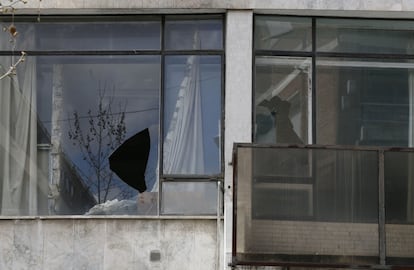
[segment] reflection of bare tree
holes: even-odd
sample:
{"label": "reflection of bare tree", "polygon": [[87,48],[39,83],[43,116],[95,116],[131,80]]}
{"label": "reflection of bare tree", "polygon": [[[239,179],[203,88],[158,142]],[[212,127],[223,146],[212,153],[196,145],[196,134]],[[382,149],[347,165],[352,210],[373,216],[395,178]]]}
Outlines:
{"label": "reflection of bare tree", "polygon": [[[98,203],[104,202],[108,199],[108,195],[111,189],[115,188],[115,184],[113,180],[114,176],[109,167],[108,158],[114,149],[115,149],[122,143],[125,138],[126,131],[125,120],[125,108],[121,108],[119,113],[113,112],[113,97],[109,97],[105,96],[105,86],[104,89],[99,89],[97,112],[88,111],[86,116],[80,116],[76,109],[73,113],[73,120],[68,122],[70,126],[68,134],[74,145],[79,147],[83,159],[92,171],[92,175],[88,177],[87,181],[90,186],[92,191],[97,193],[97,199]],[[86,124],[80,121],[85,118]]]}

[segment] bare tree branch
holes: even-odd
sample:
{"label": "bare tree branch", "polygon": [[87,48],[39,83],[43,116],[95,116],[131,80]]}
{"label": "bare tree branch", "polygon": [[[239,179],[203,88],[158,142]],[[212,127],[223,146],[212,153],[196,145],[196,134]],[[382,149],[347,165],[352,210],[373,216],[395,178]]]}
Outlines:
{"label": "bare tree branch", "polygon": [[[76,110],[74,111],[72,121],[69,121],[69,130],[68,135],[73,144],[79,148],[82,158],[90,168],[94,174],[86,181],[90,183],[94,182],[94,187],[93,191],[97,193],[98,203],[105,202],[108,198],[110,192],[115,185],[114,174],[110,171],[108,159],[110,155],[124,140],[126,134],[125,119],[125,112],[117,113],[113,113],[114,97],[106,93],[106,85],[98,87],[98,102],[96,112],[88,111],[83,123],[81,123],[81,118]],[[115,88],[111,90],[115,93]]]}
{"label": "bare tree branch", "polygon": [[21,55],[17,61],[13,64],[10,67],[4,74],[0,76],[0,80],[1,80],[8,76],[15,75],[17,67],[20,63],[25,61],[26,53],[24,52],[22,52]]}
{"label": "bare tree branch", "polygon": [[[11,43],[13,43],[13,50],[14,52],[15,38],[17,37],[18,33],[16,26],[14,25],[14,21],[15,5],[20,4],[18,3],[26,4],[29,2],[26,0],[2,0],[4,1],[0,1],[0,12],[4,14],[11,13],[12,15],[12,21],[10,25],[3,30],[8,31],[11,37]],[[25,60],[26,53],[22,52],[20,57],[16,62],[12,64],[8,70],[2,75],[0,76],[0,80],[4,79],[6,77],[11,76],[16,74],[16,70],[18,65]],[[39,0],[40,3],[41,0]]]}

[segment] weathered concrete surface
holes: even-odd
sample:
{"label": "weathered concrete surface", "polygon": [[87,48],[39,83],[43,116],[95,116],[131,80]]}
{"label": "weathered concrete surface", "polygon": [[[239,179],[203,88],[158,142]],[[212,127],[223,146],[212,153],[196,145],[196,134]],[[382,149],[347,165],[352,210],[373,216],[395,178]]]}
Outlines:
{"label": "weathered concrete surface", "polygon": [[[414,0],[320,0],[293,0],[289,1],[279,0],[240,0],[236,1],[232,0],[87,0],[73,0],[69,1],[63,0],[42,0],[39,5],[43,8],[100,8],[133,8],[137,9],[141,8],[162,9],[164,8],[169,9],[179,8],[190,9],[207,9],[211,8],[228,9],[318,9],[322,10],[326,9],[339,10],[382,10],[387,11],[391,10],[395,11],[414,10]],[[36,8],[39,6],[38,0],[28,0],[27,7]]]}
{"label": "weathered concrete surface", "polygon": [[[181,220],[159,219],[102,219],[66,219],[0,220],[0,269],[7,270],[31,269],[35,270],[60,269],[88,270],[125,269],[172,269],[202,269],[209,270],[216,269],[217,260],[216,255],[216,237],[217,225],[216,220],[193,220],[185,219]],[[160,260],[150,261],[151,252],[160,253]]]}
{"label": "weathered concrete surface", "polygon": [[[410,18],[414,12],[414,0],[292,0],[288,1],[282,0],[187,0],[79,0],[73,0],[69,1],[63,0],[29,0],[27,5],[20,4],[16,6],[18,13],[34,13],[40,6],[42,14],[53,13],[115,13],[119,14],[124,13],[161,13],[184,12],[216,12],[233,9],[240,10],[273,11],[279,13],[288,13],[304,15],[323,15],[364,16],[384,16],[385,11],[387,17],[403,17]],[[348,11],[353,11],[352,15]]]}
{"label": "weathered concrete surface", "polygon": [[232,218],[233,182],[232,151],[234,142],[251,142],[252,138],[252,123],[251,119],[252,105],[252,57],[253,15],[251,11],[228,11],[226,21],[226,84],[225,109],[226,113],[225,124],[225,186],[224,199],[225,219],[224,228],[226,257],[231,257],[232,239]]}

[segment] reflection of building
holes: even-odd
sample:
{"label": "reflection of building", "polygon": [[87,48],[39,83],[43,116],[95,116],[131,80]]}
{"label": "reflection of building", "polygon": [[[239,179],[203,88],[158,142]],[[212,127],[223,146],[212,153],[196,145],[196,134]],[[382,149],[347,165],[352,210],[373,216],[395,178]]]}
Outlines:
{"label": "reflection of building", "polygon": [[82,215],[96,204],[96,200],[82,179],[82,178],[75,169],[74,166],[62,152],[58,157],[60,164],[60,179],[56,187],[57,194],[52,194],[50,202],[51,213],[59,215]]}
{"label": "reflection of building", "polygon": [[60,167],[58,180],[53,183],[48,182],[51,178],[50,174],[51,152],[50,137],[47,130],[43,127],[41,123],[38,123],[37,133],[38,143],[38,178],[42,184],[39,184],[40,195],[38,213],[40,215],[48,215],[52,213],[57,215],[68,214],[82,214],[84,213],[96,204],[96,201],[86,186],[81,176],[76,171],[73,165],[63,153],[59,153],[54,158],[59,161]]}
{"label": "reflection of building", "polygon": [[[0,172],[7,172],[3,156],[33,161],[38,164],[36,174],[30,164],[19,171],[38,191],[34,193],[22,188],[20,194],[31,195],[29,216],[5,216],[0,218],[0,268],[71,269],[254,269],[306,268],[412,267],[414,254],[414,192],[412,148],[413,144],[413,58],[414,5],[407,1],[252,1],[146,1],[41,1],[40,22],[36,22],[38,3],[34,0],[17,11],[31,16],[15,17],[20,36],[15,49],[30,51],[26,62],[34,65],[29,73],[22,64],[16,75],[22,96],[32,94],[31,105],[25,108],[31,121],[38,117],[37,144],[4,151],[8,135],[18,137],[23,142],[34,138],[31,122],[19,119],[19,136],[6,131],[6,82],[1,83]],[[137,208],[152,215],[141,215],[82,216],[96,202],[82,183],[80,173],[74,170],[72,164],[79,161],[82,168],[88,168],[66,138],[70,115],[75,109],[83,117],[95,109],[99,86],[107,86],[114,104],[127,104],[110,113],[115,114],[125,111],[126,137],[148,127],[151,135],[151,168],[148,174],[157,181],[148,205],[144,196],[138,196]],[[133,205],[137,196],[113,197],[105,205]],[[14,52],[4,38],[1,53],[5,59]],[[185,95],[196,93],[200,95],[195,100]],[[4,185],[0,185],[2,197],[6,194]]]}

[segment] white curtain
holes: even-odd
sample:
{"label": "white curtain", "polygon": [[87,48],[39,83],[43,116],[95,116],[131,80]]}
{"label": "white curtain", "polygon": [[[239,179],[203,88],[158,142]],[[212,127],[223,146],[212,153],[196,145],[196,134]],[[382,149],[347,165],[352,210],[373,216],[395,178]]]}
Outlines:
{"label": "white curtain", "polygon": [[[34,62],[27,60],[19,65],[19,71],[17,75],[10,76],[0,80],[0,162],[0,193],[1,197],[0,212],[1,215],[37,215],[37,133],[36,111],[35,72]],[[12,62],[3,61],[1,70],[4,72],[9,68]]]}
{"label": "white curtain", "polygon": [[164,157],[163,162],[164,173],[169,174],[204,174],[204,151],[203,142],[202,119],[201,100],[199,56],[189,56],[186,65],[187,72],[186,73],[180,87],[173,116],[168,129],[164,142]]}

